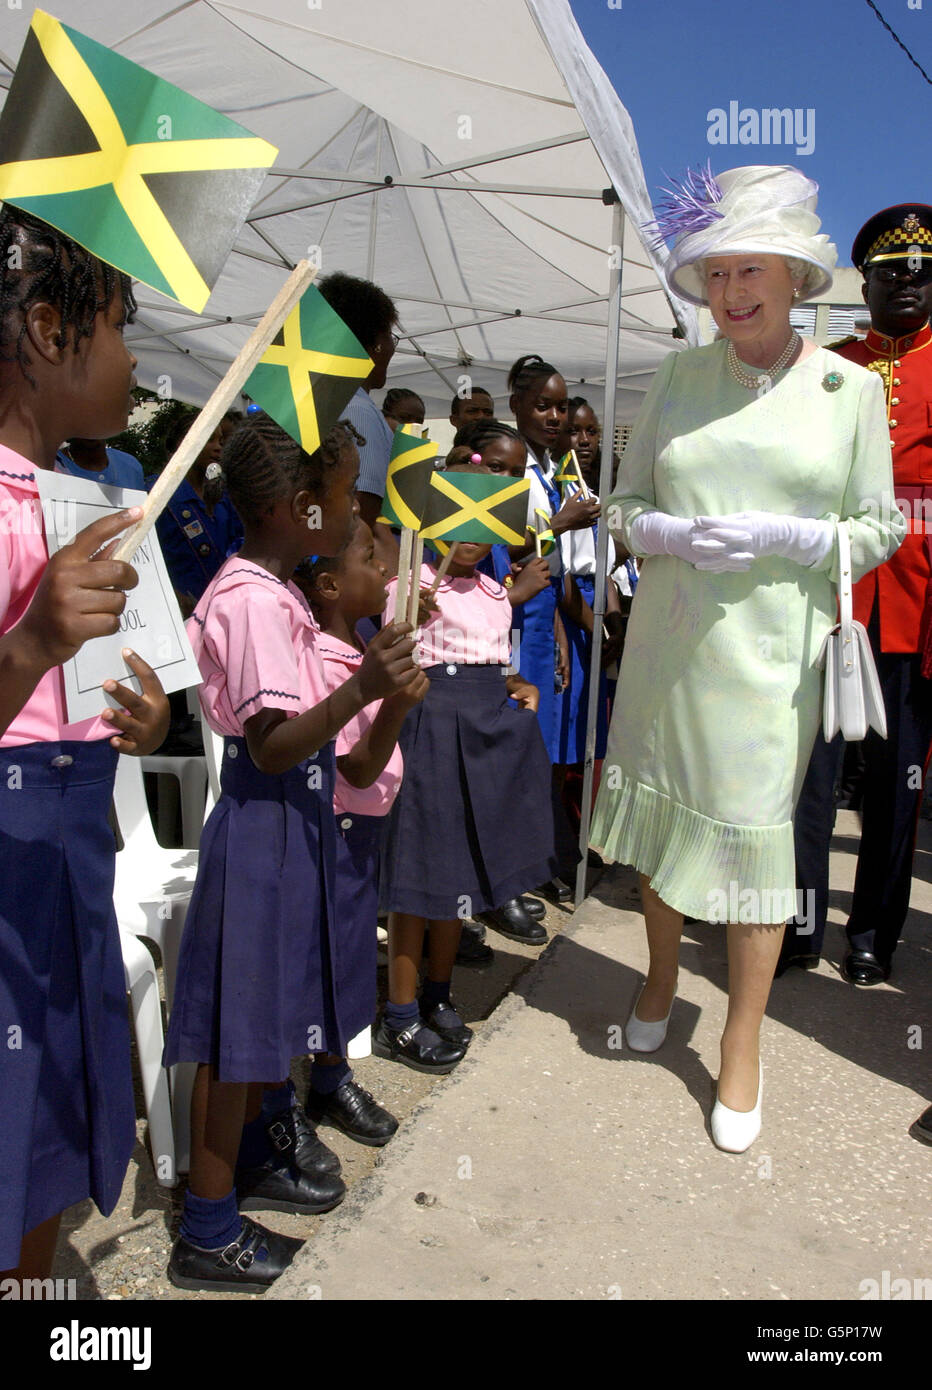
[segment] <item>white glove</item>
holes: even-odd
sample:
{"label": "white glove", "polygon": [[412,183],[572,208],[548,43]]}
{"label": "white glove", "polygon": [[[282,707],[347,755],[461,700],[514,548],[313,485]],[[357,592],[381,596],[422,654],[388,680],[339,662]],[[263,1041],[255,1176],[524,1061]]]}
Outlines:
{"label": "white glove", "polygon": [[750,530],[734,523],[734,518],[704,519],[710,524],[701,524],[699,519],[679,518],[656,510],[639,515],[628,529],[632,552],[639,555],[671,555],[681,559],[700,570],[717,573],[747,571],[756,556],[750,546]]}
{"label": "white glove", "polygon": [[715,535],[723,524],[738,526],[750,535],[750,543],[748,547],[757,558],[771,555],[788,559],[802,566],[811,567],[822,561],[828,553],[834,541],[835,524],[830,521],[757,511],[750,511],[719,517],[701,517],[696,519],[705,533]]}

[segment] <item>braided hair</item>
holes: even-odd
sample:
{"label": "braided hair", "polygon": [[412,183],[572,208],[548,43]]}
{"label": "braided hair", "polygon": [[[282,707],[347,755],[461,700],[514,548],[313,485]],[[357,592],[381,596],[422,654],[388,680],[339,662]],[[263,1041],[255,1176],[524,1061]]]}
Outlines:
{"label": "braided hair", "polygon": [[136,306],[129,277],[95,256],[50,225],[10,205],[0,204],[0,361],[15,362],[31,385],[37,385],[28,367],[26,314],[32,305],[44,301],[59,310],[61,325],[56,345],[63,350],[71,336],[73,351],[77,352],[80,340],[93,336],[97,314],[107,309],[117,288],[121,296],[125,322],[133,322]]}
{"label": "braided hair", "polygon": [[546,362],[537,353],[520,357],[510,368],[507,379],[508,389],[513,393],[521,394],[530,389],[540,380],[546,380],[555,375],[562,375],[556,367]]}
{"label": "braided hair", "polygon": [[381,407],[383,415],[394,416],[395,409],[402,401],[413,400],[419,404],[422,414],[422,419],[425,412],[424,402],[420,396],[411,389],[403,388],[392,388],[386,394]]}
{"label": "braided hair", "polygon": [[326,495],[331,475],[339,466],[348,443],[360,445],[366,441],[347,420],[337,422],[322,439],[318,448],[309,454],[267,414],[259,412],[249,416],[224,444],[221,455],[219,476],[208,479],[204,491],[204,500],[215,506],[225,489],[242,520],[256,524],[281,500],[304,488],[319,500]]}
{"label": "braided hair", "polygon": [[454,447],[465,445],[470,447],[472,452],[481,453],[486,444],[497,438],[504,438],[521,441],[521,437],[517,430],[509,424],[492,419],[481,419],[460,427],[454,438]]}

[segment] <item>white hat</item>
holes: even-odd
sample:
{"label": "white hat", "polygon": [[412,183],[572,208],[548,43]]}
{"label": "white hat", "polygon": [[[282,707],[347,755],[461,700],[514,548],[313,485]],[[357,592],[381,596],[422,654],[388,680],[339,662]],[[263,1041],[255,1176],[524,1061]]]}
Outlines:
{"label": "white hat", "polygon": [[819,270],[801,292],[801,299],[813,298],[832,285],[832,273],[839,253],[826,234],[818,233],[821,223],[815,212],[819,185],[792,166],[748,166],[713,175],[707,170],[688,174],[684,183],[666,190],[670,195],[655,224],[661,238],[678,232],[667,269],[668,284],[675,293],[694,304],[707,304],[707,291],[695,264],[711,256],[750,254],[774,254],[801,259]]}

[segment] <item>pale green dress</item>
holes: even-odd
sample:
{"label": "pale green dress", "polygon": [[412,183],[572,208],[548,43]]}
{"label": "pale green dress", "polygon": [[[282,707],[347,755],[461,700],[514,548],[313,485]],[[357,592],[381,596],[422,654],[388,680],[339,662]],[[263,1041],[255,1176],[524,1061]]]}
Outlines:
{"label": "pale green dress", "polygon": [[[817,570],[771,556],[757,560],[746,573],[710,574],[668,555],[646,557],[634,598],[590,840],[605,858],[635,865],[669,906],[702,920],[783,921],[795,899],[795,873],[792,816],[820,722],[822,675],[815,662],[836,612],[837,543]],[[668,356],[654,378],[622,461],[618,492],[607,501],[611,531],[630,548],[628,529],[637,516],[653,509],[687,518],[752,510],[849,521],[854,580],[891,556],[906,528],[894,505],[889,434],[881,381],[877,375],[821,349],[777,377],[773,389],[759,396],[736,383],[727,366],[725,341]]]}

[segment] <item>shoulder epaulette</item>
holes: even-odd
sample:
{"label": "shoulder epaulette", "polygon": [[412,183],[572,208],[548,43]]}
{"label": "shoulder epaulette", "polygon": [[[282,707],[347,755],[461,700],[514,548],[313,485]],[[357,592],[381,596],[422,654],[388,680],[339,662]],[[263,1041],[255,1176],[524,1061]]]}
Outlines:
{"label": "shoulder epaulette", "polygon": [[825,344],[826,350],[834,350],[852,343],[863,341],[856,335],[852,335],[833,342]]}

